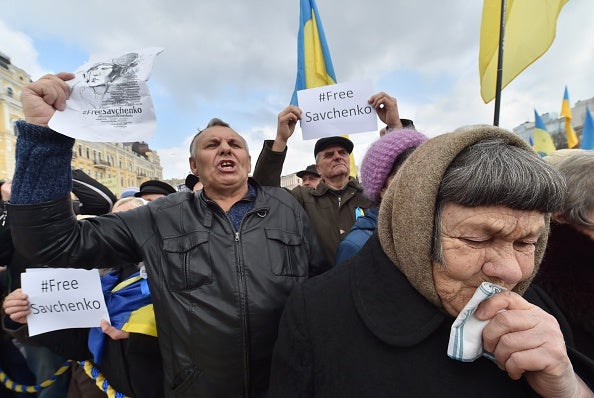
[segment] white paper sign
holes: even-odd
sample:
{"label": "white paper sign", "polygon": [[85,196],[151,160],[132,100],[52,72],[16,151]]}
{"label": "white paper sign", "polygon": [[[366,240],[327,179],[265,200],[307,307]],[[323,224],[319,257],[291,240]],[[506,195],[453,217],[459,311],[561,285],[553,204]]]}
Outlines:
{"label": "white paper sign", "polygon": [[304,140],[340,135],[377,131],[377,114],[374,108],[368,104],[368,99],[373,95],[372,86],[370,81],[337,84],[302,90],[297,92],[299,106],[302,112],[300,123]]}
{"label": "white paper sign", "polygon": [[109,56],[93,56],[90,60],[75,71],[75,78],[67,82],[72,90],[64,111],[56,111],[48,124],[50,128],[64,135],[77,139],[95,142],[129,142],[150,140],[156,130],[156,117],[151,97],[146,82],[149,79],[155,57],[162,52],[163,48],[150,48]]}
{"label": "white paper sign", "polygon": [[21,283],[22,291],[27,294],[30,305],[30,313],[27,317],[28,328],[30,336],[55,330],[70,328],[99,327],[101,319],[110,320],[103,294],[98,270],[50,268],[35,268],[21,274]]}

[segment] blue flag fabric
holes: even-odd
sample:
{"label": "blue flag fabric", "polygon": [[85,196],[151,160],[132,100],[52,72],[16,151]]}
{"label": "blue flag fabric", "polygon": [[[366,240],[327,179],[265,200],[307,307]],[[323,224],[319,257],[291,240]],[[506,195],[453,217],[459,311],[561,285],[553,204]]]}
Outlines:
{"label": "blue flag fabric", "polygon": [[[119,276],[119,271],[115,271],[101,277],[102,288],[111,322],[111,325],[119,329],[126,329],[124,326],[129,322],[135,312],[142,311],[149,306],[154,320],[154,312],[152,312],[152,303],[147,280],[141,277],[139,271],[131,275],[116,286]],[[95,364],[100,364],[102,357],[104,344],[107,337],[102,331],[100,327],[90,328],[88,343],[89,349],[93,355]]]}
{"label": "blue flag fabric", "polygon": [[582,142],[581,149],[594,150],[594,120],[591,113],[589,107],[586,107],[585,121],[584,121],[582,133]]}
{"label": "blue flag fabric", "polygon": [[291,105],[298,105],[297,91],[310,88],[319,87],[327,85],[336,84],[336,79],[334,70],[327,43],[315,0],[300,0],[300,23],[298,35],[298,62],[297,75],[295,87],[291,101]]}

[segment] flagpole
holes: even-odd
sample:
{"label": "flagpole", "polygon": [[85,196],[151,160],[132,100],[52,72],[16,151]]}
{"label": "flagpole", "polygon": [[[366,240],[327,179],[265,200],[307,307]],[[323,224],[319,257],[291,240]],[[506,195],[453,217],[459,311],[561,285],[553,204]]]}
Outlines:
{"label": "flagpole", "polygon": [[500,30],[498,52],[497,75],[495,95],[495,104],[494,117],[493,126],[499,126],[500,105],[501,95],[502,78],[503,66],[503,52],[505,29],[505,20],[506,0],[501,0],[500,26]]}

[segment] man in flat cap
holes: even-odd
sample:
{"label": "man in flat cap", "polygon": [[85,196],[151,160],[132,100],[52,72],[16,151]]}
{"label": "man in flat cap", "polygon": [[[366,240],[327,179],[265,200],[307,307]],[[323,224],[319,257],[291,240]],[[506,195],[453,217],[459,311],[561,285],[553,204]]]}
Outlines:
{"label": "man in flat cap", "polygon": [[168,184],[162,181],[156,180],[148,180],[140,185],[140,190],[134,194],[135,197],[139,197],[147,201],[152,201],[156,199],[176,192],[175,188]]}
{"label": "man in flat cap", "polygon": [[[336,252],[341,240],[350,229],[359,215],[372,206],[373,202],[364,195],[362,188],[356,178],[350,176],[350,160],[349,156],[353,149],[353,144],[349,139],[338,136],[320,138],[316,143],[314,149],[317,170],[322,180],[316,188],[298,186],[291,191],[304,208],[309,217],[330,264],[335,265]],[[301,119],[301,110],[297,106],[289,105],[278,116],[277,132],[275,140],[266,140],[255,167],[253,178],[263,185],[280,186],[280,176],[287,151],[287,141],[294,132],[297,121]],[[381,91],[369,98],[369,104],[375,108],[381,120],[386,123],[388,132],[402,128],[403,124],[399,116],[396,99]]]}
{"label": "man in flat cap", "polygon": [[318,172],[315,163],[307,166],[305,170],[302,170],[296,173],[297,177],[299,177],[302,181],[301,185],[311,187],[315,189],[321,180],[321,177]]}

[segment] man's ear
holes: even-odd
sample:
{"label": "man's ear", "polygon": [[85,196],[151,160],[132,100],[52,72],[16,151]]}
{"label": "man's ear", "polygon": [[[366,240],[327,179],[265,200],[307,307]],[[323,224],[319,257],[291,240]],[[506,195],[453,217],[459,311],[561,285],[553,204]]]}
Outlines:
{"label": "man's ear", "polygon": [[189,157],[189,163],[190,169],[193,175],[199,176],[196,163],[194,159],[191,157]]}
{"label": "man's ear", "polygon": [[551,214],[551,219],[560,224],[565,224],[569,223],[566,219],[562,212],[555,212]]}

